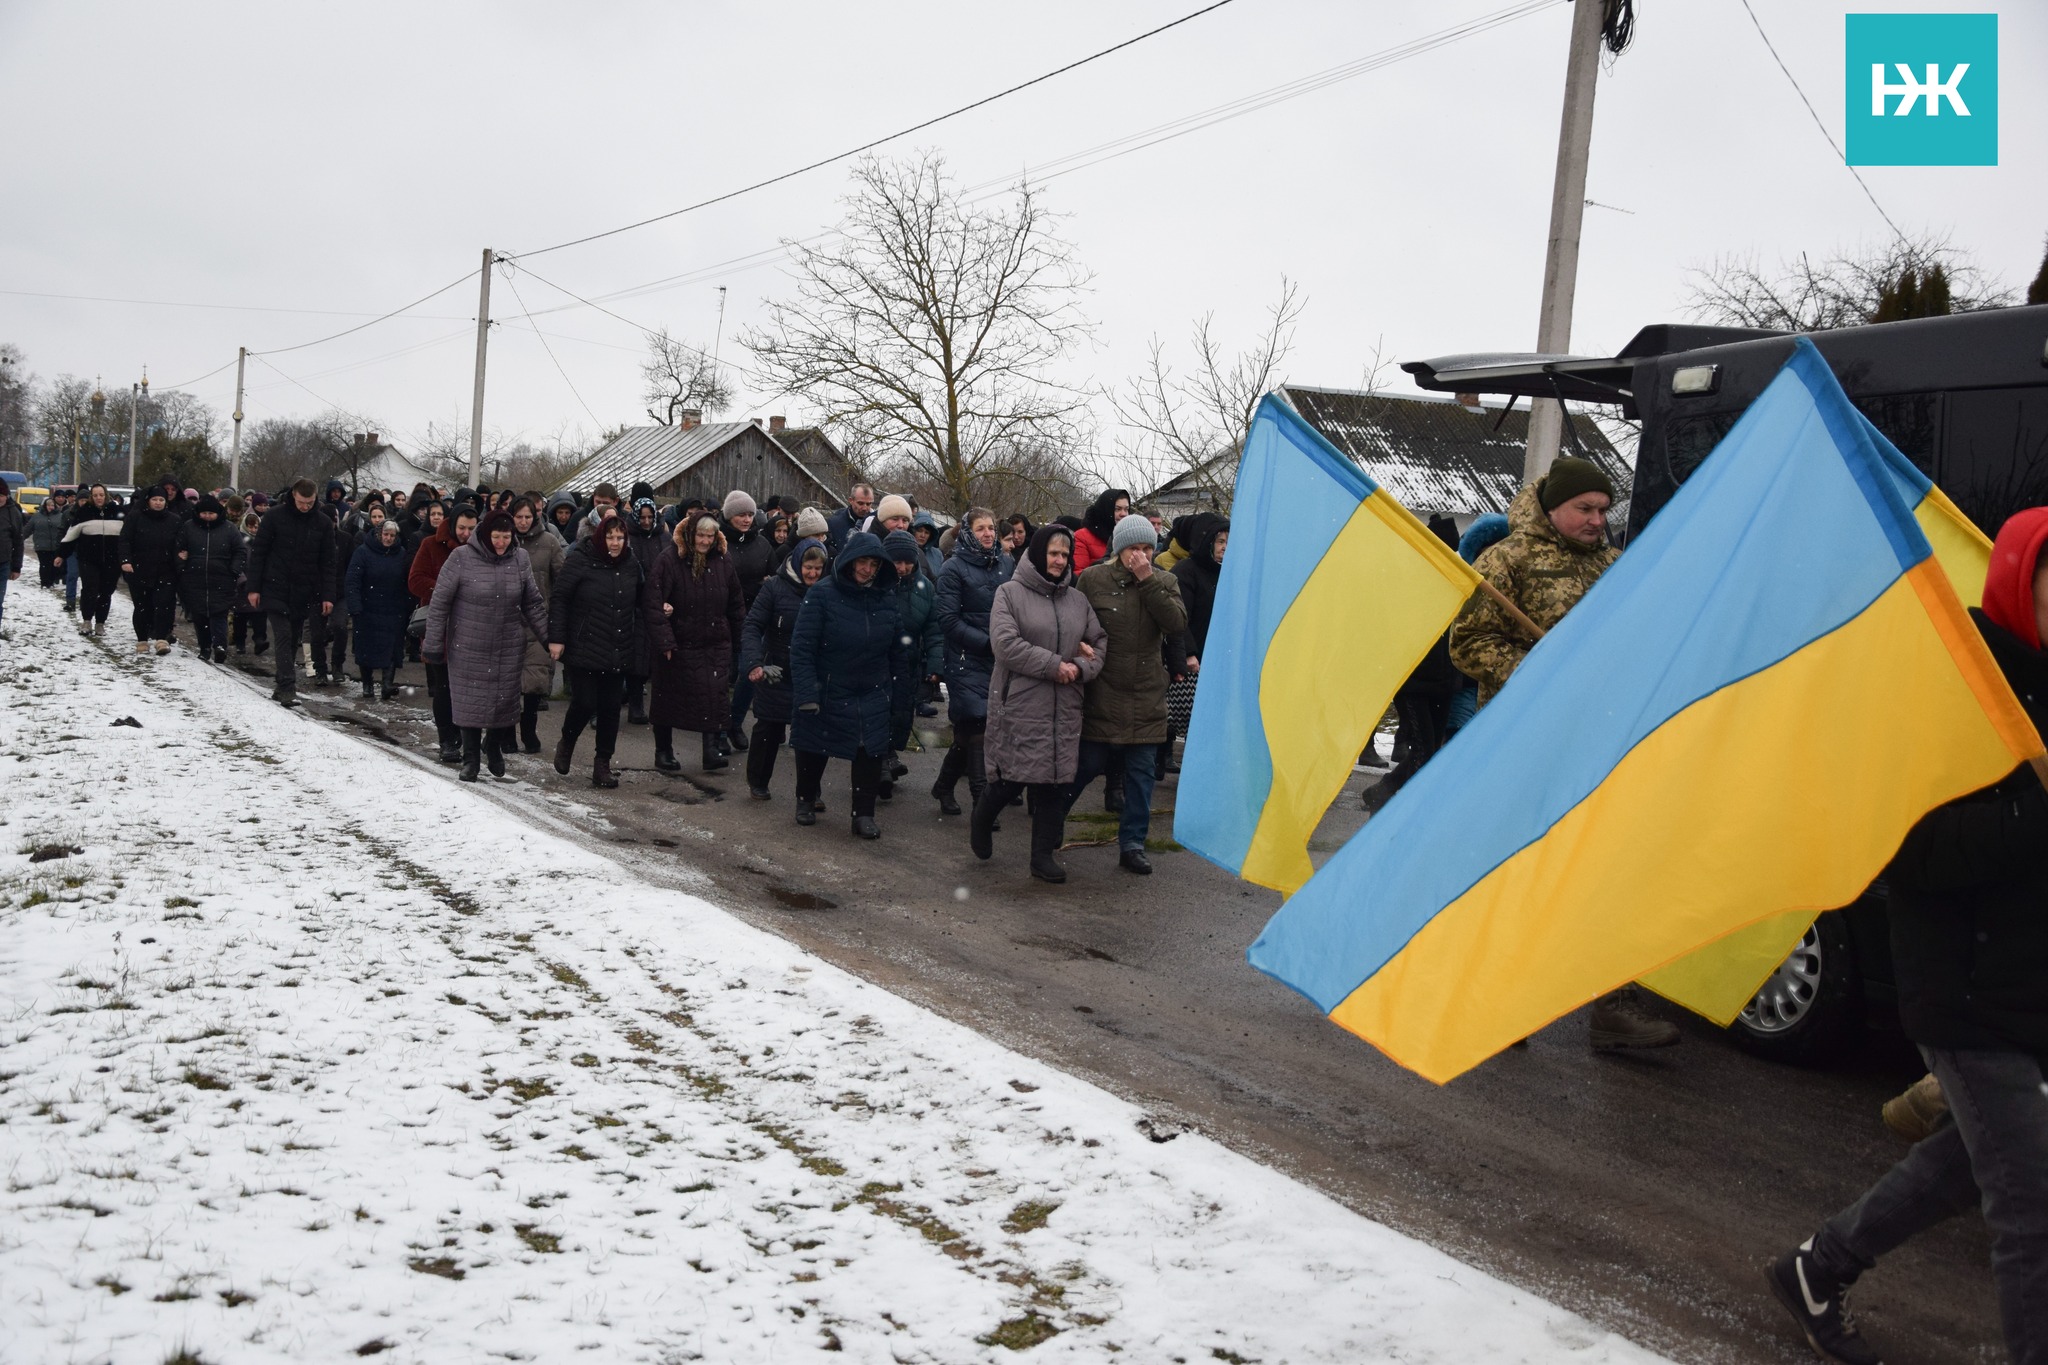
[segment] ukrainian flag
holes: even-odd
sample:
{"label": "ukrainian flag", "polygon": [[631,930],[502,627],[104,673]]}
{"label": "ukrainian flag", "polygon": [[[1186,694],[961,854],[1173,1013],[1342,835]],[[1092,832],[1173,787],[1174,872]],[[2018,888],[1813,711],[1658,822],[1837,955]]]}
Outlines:
{"label": "ukrainian flag", "polygon": [[1290,892],[1311,878],[1308,840],[1397,691],[1478,585],[1477,573],[1283,402],[1269,394],[1255,413],[1240,464],[1232,513],[1230,542],[1217,592],[1187,741],[1174,824],[1175,840],[1251,882]]}
{"label": "ukrainian flag", "polygon": [[1762,920],[1834,908],[1857,897],[1928,809],[1994,782],[2044,750],[1942,570],[1892,464],[1804,338],[1782,372],[1631,549],[1531,653],[1507,688],[1268,923],[1249,958],[1410,1069],[1442,1083],[1583,1003]]}

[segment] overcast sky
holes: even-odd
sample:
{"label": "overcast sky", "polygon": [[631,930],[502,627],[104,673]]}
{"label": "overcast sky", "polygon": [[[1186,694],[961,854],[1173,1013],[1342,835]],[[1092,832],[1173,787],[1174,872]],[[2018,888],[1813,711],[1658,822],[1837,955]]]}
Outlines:
{"label": "overcast sky", "polygon": [[[290,348],[404,303],[475,268],[483,246],[524,252],[736,188],[970,101],[1198,8],[1198,0],[720,4],[72,4],[0,0],[0,101],[8,131],[0,168],[0,289],[205,307],[0,295],[0,338],[23,346],[33,371],[177,384],[224,365],[192,391],[229,410],[235,347]],[[1213,309],[1226,339],[1249,338],[1285,275],[1302,283],[1308,305],[1286,373],[1298,382],[1355,387],[1371,362],[1533,344],[1571,6],[1561,2],[1487,32],[1167,142],[1047,179],[1044,193],[1094,279],[1085,307],[1100,329],[1067,378],[1113,384],[1138,367],[1155,332],[1181,347],[1191,319]],[[1881,242],[1887,230],[1770,57],[1739,0],[1638,0],[1637,40],[1599,79],[1589,198],[1578,298],[1574,350],[1609,354],[1643,324],[1680,318],[1688,269],[1730,252],[1773,258]],[[1238,0],[1168,33],[893,146],[942,150],[963,185],[982,185],[1505,8],[1511,0]],[[734,340],[787,285],[772,248],[831,227],[848,179],[836,166],[644,229],[534,259],[530,270],[588,297],[683,275],[676,284],[610,304],[627,318],[711,346],[726,285],[723,358],[746,362]],[[1995,168],[1865,169],[1862,175],[1903,229],[1946,233],[2016,287],[2040,266],[2048,205],[2048,4],[1862,0],[1856,10],[2000,12],[2001,164]],[[475,281],[401,318],[250,366],[249,417],[341,407],[373,419],[403,444],[469,415]],[[569,301],[529,272],[495,285],[486,427],[536,439],[642,420],[634,327],[581,306],[538,319],[574,392],[520,314]],[[1750,1],[1836,139],[1842,135],[1844,7],[1808,0]],[[735,417],[802,409],[745,387]]]}

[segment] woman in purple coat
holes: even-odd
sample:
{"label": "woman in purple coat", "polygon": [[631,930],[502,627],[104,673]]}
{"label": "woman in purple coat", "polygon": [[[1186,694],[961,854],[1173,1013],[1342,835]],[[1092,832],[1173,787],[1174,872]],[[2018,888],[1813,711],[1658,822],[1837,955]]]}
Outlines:
{"label": "woman in purple coat", "polygon": [[500,511],[487,514],[470,539],[449,554],[433,590],[421,656],[430,663],[446,664],[453,721],[462,733],[462,781],[477,781],[480,752],[494,778],[505,775],[504,749],[518,744],[514,729],[521,712],[520,682],[528,633],[546,643],[547,618],[544,598],[531,572],[527,552],[516,546],[512,517]]}
{"label": "woman in purple coat", "polygon": [[702,739],[702,767],[709,772],[728,766],[717,740],[729,723],[733,663],[740,647],[745,611],[743,591],[727,555],[725,541],[716,517],[706,516],[678,525],[671,544],[658,555],[647,587],[646,612],[652,657],[652,690],[648,709],[656,743],[655,767],[665,772],[681,769],[673,753],[673,731],[698,731]]}

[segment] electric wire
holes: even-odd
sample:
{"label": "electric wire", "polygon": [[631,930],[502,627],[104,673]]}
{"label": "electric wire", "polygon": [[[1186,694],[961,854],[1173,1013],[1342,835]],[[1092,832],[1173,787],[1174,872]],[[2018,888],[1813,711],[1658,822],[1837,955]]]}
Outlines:
{"label": "electric wire", "polygon": [[72,301],[86,301],[141,306],[269,313],[316,316],[373,317],[368,311],[298,308],[251,305],[234,305],[188,301],[162,300],[9,289],[0,289],[0,295]]}
{"label": "electric wire", "polygon": [[1773,44],[1748,0],[1739,0],[1775,63],[1791,84],[1815,124],[1837,157],[1854,178],[1874,208],[1902,243],[1910,245],[1910,241],[1884,208],[1856,168],[1848,162],[1846,154],[1824,122]]}
{"label": "electric wire", "polygon": [[222,365],[194,379],[166,386],[161,392],[170,392],[188,388],[192,385],[202,382],[236,364],[236,360],[230,360]]}
{"label": "electric wire", "polygon": [[544,254],[630,231],[736,198],[855,156],[982,107],[1096,61],[1227,6],[1234,0],[1215,0],[1211,4],[1148,31],[973,102],[850,149],[714,197],[632,223],[530,251],[506,254],[516,257]]}
{"label": "electric wire", "polygon": [[[531,312],[527,311],[523,315],[533,333],[540,341],[543,349],[573,395],[601,431],[604,425],[583,397],[555,355],[547,340],[533,320]],[[524,311],[527,307],[513,277],[514,272],[508,266],[500,272],[514,295],[515,300]]]}
{"label": "electric wire", "polygon": [[350,335],[404,313],[477,276],[480,267],[476,267],[454,280],[400,307],[389,311],[360,324],[326,336],[292,346],[269,349],[261,352],[251,351],[250,355],[268,355],[283,354],[315,346]]}
{"label": "electric wire", "polygon": [[307,393],[328,408],[345,414],[348,410],[319,394],[297,379],[281,370],[260,354],[252,352],[251,356],[259,361],[283,379]]}

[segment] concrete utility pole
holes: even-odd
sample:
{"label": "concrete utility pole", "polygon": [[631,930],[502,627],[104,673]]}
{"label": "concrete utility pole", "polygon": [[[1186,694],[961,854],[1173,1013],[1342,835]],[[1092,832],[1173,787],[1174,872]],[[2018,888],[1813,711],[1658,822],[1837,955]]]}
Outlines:
{"label": "concrete utility pole", "polygon": [[232,429],[229,487],[239,492],[239,446],[241,426],[244,418],[243,405],[245,366],[248,353],[245,347],[238,347],[237,374],[235,400],[232,415]]}
{"label": "concrete utility pole", "polygon": [[[1544,354],[1564,354],[1569,348],[1597,75],[1607,0],[1575,0],[1536,349]],[[1558,456],[1564,415],[1557,400],[1544,398],[1533,400],[1523,472],[1525,485],[1544,474]]]}
{"label": "concrete utility pole", "polygon": [[137,427],[141,388],[139,385],[131,384],[131,412],[127,454],[127,472],[126,483],[132,489],[135,484]]}
{"label": "concrete utility pole", "polygon": [[473,409],[469,459],[469,486],[474,489],[480,480],[487,344],[489,317],[490,280],[494,263],[494,249],[484,248],[482,254],[481,283],[474,382]]}

